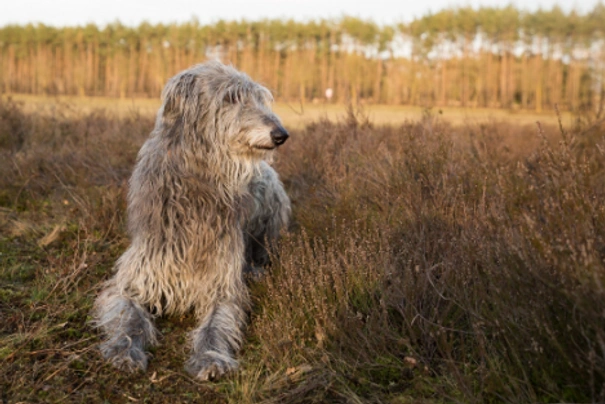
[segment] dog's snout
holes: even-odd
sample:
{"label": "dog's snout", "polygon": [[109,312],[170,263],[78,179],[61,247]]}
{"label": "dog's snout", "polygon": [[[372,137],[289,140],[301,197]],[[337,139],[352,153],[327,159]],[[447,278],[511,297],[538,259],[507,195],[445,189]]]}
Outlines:
{"label": "dog's snout", "polygon": [[282,144],[288,139],[289,135],[286,129],[284,128],[280,125],[276,125],[276,126],[270,133],[272,139],[274,143],[274,144],[278,146]]}

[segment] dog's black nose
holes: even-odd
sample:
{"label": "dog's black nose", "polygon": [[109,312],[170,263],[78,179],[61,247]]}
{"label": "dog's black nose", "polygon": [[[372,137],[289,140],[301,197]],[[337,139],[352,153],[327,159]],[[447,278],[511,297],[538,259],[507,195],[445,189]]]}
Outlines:
{"label": "dog's black nose", "polygon": [[285,142],[289,136],[287,130],[280,125],[276,125],[276,126],[270,133],[272,139],[275,145],[279,146]]}

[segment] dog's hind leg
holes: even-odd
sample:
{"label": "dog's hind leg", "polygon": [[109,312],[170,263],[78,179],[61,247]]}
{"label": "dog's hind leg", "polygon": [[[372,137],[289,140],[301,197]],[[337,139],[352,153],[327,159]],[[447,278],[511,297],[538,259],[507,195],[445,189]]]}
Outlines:
{"label": "dog's hind leg", "polygon": [[275,170],[265,162],[261,162],[259,171],[255,175],[249,185],[249,190],[253,202],[244,228],[245,238],[245,256],[247,264],[244,273],[254,278],[263,273],[261,268],[270,264],[269,253],[270,248],[277,239],[283,229],[287,228],[291,211],[291,203]]}
{"label": "dog's hind leg", "polygon": [[157,344],[156,332],[151,315],[148,310],[134,300],[120,293],[113,280],[106,282],[106,287],[96,299],[94,311],[94,323],[96,327],[101,328],[106,337],[99,347],[103,356],[115,366],[120,369],[131,371],[139,369],[146,369],[148,360],[145,351],[146,346]]}
{"label": "dog's hind leg", "polygon": [[240,303],[234,300],[225,300],[216,304],[205,317],[199,327],[192,332],[193,353],[186,365],[186,370],[191,374],[201,380],[212,380],[237,369],[238,363],[234,357],[242,343],[243,335],[242,329],[245,322],[246,315]]}

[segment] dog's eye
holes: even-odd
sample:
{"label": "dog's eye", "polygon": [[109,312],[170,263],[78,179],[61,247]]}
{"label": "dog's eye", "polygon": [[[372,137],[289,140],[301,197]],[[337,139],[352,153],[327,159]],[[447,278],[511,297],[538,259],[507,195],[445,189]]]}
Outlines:
{"label": "dog's eye", "polygon": [[227,92],[223,100],[223,103],[228,104],[234,104],[239,103],[239,99],[237,93],[235,93]]}

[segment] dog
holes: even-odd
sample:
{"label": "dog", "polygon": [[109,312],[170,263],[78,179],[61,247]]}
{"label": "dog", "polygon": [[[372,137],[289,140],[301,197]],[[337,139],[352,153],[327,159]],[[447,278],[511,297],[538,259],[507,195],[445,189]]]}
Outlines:
{"label": "dog", "polygon": [[200,324],[190,334],[192,353],[185,366],[186,370],[199,380],[215,379],[238,368],[236,355],[243,342],[243,332],[250,303],[244,272],[255,271],[269,262],[266,242],[272,243],[287,226],[291,210],[290,201],[277,174],[268,163],[275,149],[288,140],[289,134],[271,108],[271,92],[234,68],[213,61],[193,66],[171,78],[162,92],[162,105],[158,111],[154,129],[140,150],[129,184],[127,216],[131,245],[116,262],[114,276],[104,283],[93,307],[93,323],[105,336],[99,347],[102,355],[116,367],[131,371],[147,368],[148,358],[144,348],[158,344],[158,333],[154,325],[154,317],[194,310]]}

